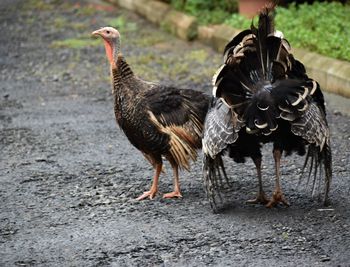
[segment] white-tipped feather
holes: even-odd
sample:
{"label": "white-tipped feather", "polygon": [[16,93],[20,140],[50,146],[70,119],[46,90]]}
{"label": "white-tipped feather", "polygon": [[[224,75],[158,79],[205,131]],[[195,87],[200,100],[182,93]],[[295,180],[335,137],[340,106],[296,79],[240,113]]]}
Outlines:
{"label": "white-tipped feather", "polygon": [[280,115],[281,118],[288,121],[294,121],[295,119],[295,117],[290,115],[293,115],[290,113],[284,112],[283,111]]}
{"label": "white-tipped feather", "polygon": [[218,86],[222,80],[224,78],[222,78],[217,82],[215,83],[213,89],[212,93],[214,97],[218,96],[216,95]]}
{"label": "white-tipped feather", "polygon": [[260,129],[263,129],[267,127],[269,125],[266,123],[262,124],[258,124],[255,120],[254,122],[255,126]]}
{"label": "white-tipped feather", "polygon": [[253,132],[250,128],[246,126],[246,132],[248,133],[252,133]]}
{"label": "white-tipped feather", "polygon": [[216,96],[217,86],[214,86],[212,92],[212,94],[215,98]]}
{"label": "white-tipped feather", "polygon": [[262,132],[263,135],[267,136],[271,134],[273,132],[269,131],[271,132]]}
{"label": "white-tipped feather", "polygon": [[224,98],[220,98],[225,105],[230,108],[232,107],[226,102]]}
{"label": "white-tipped feather", "polygon": [[283,39],[284,37],[284,36],[283,32],[279,31],[280,30],[275,30],[274,35],[276,37]]}
{"label": "white-tipped feather", "polygon": [[258,103],[257,106],[260,110],[265,111],[269,109],[269,106],[265,107],[260,107]]}
{"label": "white-tipped feather", "polygon": [[[282,42],[283,47],[288,51],[291,51],[291,47],[289,43],[286,39],[283,39]],[[289,58],[288,59],[289,61]]]}
{"label": "white-tipped feather", "polygon": [[247,35],[242,39],[241,43],[245,43],[249,40],[251,39],[252,41],[255,35],[251,34],[249,34]]}
{"label": "white-tipped feather", "polygon": [[236,55],[237,54],[239,50],[243,48],[243,43],[241,42],[234,48],[233,53],[233,55]]}
{"label": "white-tipped feather", "polygon": [[270,128],[270,131],[274,131],[278,129],[278,125],[277,123],[275,128]]}
{"label": "white-tipped feather", "polygon": [[306,101],[304,105],[302,108],[298,108],[298,111],[302,112],[306,110],[308,108],[308,104]]}
{"label": "white-tipped feather", "polygon": [[244,53],[244,51],[239,51],[238,53],[233,56],[236,58],[240,58],[241,56],[241,58],[245,56]]}
{"label": "white-tipped feather", "polygon": [[227,64],[224,64],[220,66],[214,74],[212,80],[212,85],[215,86],[216,82],[218,76],[222,70],[226,65]]}
{"label": "white-tipped feather", "polygon": [[299,93],[298,95],[298,99],[294,102],[290,104],[293,106],[295,106],[299,104],[303,99],[301,95]]}
{"label": "white-tipped feather", "polygon": [[284,108],[279,105],[278,104],[278,108],[282,111],[288,113],[292,113],[292,111],[288,109]]}
{"label": "white-tipped feather", "polygon": [[317,82],[313,81],[312,80],[313,86],[311,90],[310,95],[313,95],[317,88]]}
{"label": "white-tipped feather", "polygon": [[307,87],[303,86],[304,90],[304,92],[302,96],[302,97],[304,100],[307,96],[309,92],[309,89]]}

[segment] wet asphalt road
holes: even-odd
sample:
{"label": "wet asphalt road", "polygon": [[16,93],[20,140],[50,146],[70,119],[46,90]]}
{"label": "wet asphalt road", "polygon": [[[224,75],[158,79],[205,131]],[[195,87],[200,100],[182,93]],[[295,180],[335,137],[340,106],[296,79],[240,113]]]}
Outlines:
{"label": "wet asphalt road", "polygon": [[[182,173],[180,179],[184,198],[177,200],[163,200],[159,195],[155,200],[138,202],[134,199],[151,185],[152,169],[139,152],[130,145],[115,123],[108,68],[102,43],[90,39],[89,33],[97,28],[110,24],[119,28],[123,37],[123,52],[135,71],[143,78],[210,92],[210,78],[221,61],[221,55],[198,43],[185,43],[165,33],[132,13],[95,2],[2,0],[0,4],[0,258],[0,266],[266,266],[350,266],[350,185],[350,128],[349,117],[339,112],[335,98],[330,97],[329,117],[334,155],[334,180],[330,196],[332,203],[325,211],[318,201],[310,196],[310,189],[302,185],[297,188],[298,172],[304,161],[299,157],[287,157],[282,162],[282,187],[291,204],[290,208],[281,207],[269,209],[259,205],[248,206],[245,201],[255,195],[256,187],[254,166],[251,162],[241,165],[226,162],[234,190],[229,197],[230,208],[219,214],[213,214],[205,197],[201,179],[201,164],[199,159],[193,166],[190,173]],[[268,195],[273,189],[273,163],[270,146],[264,150],[263,179]],[[166,174],[161,176],[160,192],[168,192],[172,187],[171,169],[166,164]]]}

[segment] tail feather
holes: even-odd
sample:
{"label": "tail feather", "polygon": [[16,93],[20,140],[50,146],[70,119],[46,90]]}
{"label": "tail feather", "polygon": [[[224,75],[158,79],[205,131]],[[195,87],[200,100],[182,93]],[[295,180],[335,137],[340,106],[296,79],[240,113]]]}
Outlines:
{"label": "tail feather", "polygon": [[224,207],[223,198],[221,193],[221,189],[226,185],[230,186],[225,169],[221,155],[217,155],[214,159],[208,155],[204,154],[203,161],[203,178],[204,188],[212,209],[214,212],[218,212],[220,210]]}
{"label": "tail feather", "polygon": [[312,195],[314,196],[317,189],[321,190],[321,183],[324,178],[323,201],[325,206],[329,204],[329,191],[332,179],[332,162],[331,149],[328,143],[324,145],[324,147],[320,152],[320,147],[313,144],[309,145],[308,151],[305,160],[301,173],[301,178],[307,168],[309,169],[308,174],[307,184],[309,184],[311,176],[313,176],[312,187]]}
{"label": "tail feather", "polygon": [[228,56],[232,55],[233,49],[242,41],[244,37],[250,34],[251,34],[251,30],[248,29],[241,32],[237,35],[225,46],[224,53],[224,60],[225,62],[228,57]]}
{"label": "tail feather", "polygon": [[329,205],[329,192],[332,180],[332,155],[331,148],[328,142],[326,144],[323,149],[323,160],[325,176],[325,185],[324,200],[323,198],[324,205]]}
{"label": "tail feather", "polygon": [[261,69],[263,73],[263,76],[267,81],[268,77],[268,70],[267,68],[269,64],[268,50],[267,45],[268,44],[267,39],[270,34],[274,34],[274,20],[272,12],[273,7],[265,7],[259,15],[259,19],[258,28],[257,28],[252,24],[251,28],[252,32],[258,38],[254,38],[254,41],[257,52],[258,58],[261,65]]}

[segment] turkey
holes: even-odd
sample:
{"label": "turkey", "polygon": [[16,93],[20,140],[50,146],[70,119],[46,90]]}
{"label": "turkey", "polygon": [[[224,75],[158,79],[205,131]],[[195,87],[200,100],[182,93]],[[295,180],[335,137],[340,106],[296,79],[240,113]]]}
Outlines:
{"label": "turkey", "polygon": [[201,138],[203,126],[209,103],[209,96],[201,92],[188,89],[180,89],[144,81],[135,75],[121,53],[120,44],[120,33],[112,27],[105,27],[93,32],[92,36],[101,36],[104,42],[106,54],[110,64],[112,87],[112,91],[114,95],[114,110],[117,123],[125,134],[132,145],[142,152],[145,158],[153,165],[155,172],[150,190],[145,192],[136,199],[141,200],[147,198],[153,199],[158,191],[158,182],[162,167],[162,157],[166,158],[172,166],[174,178],[174,189],[172,193],[163,194],[164,198],[182,197],[179,184],[178,169],[184,169],[189,170],[191,160],[195,160],[197,156],[197,149],[201,149]]}
{"label": "turkey", "polygon": [[[203,171],[205,187],[213,208],[217,207],[218,188],[226,175],[222,161],[222,157],[225,153],[236,162],[240,163],[244,162],[246,157],[251,157],[257,169],[258,187],[257,197],[247,202],[265,204],[271,208],[279,203],[290,206],[283,194],[280,184],[280,161],[284,151],[287,156],[296,151],[300,156],[306,155],[303,170],[309,166],[309,180],[313,176],[313,195],[317,186],[324,178],[324,203],[327,203],[329,190],[332,178],[332,167],[330,141],[330,131],[327,123],[324,99],[319,84],[308,77],[302,63],[295,59],[291,53],[291,47],[281,32],[275,31],[273,15],[274,6],[270,5],[263,8],[259,15],[259,20],[257,29],[252,22],[251,29],[244,30],[236,36],[226,45],[224,53],[224,63],[213,77],[213,94],[216,98],[210,105],[204,128],[203,141]],[[261,146],[267,143],[273,143],[273,155],[275,163],[275,188],[271,198],[267,198],[264,192],[262,183],[261,164],[262,159]]]}

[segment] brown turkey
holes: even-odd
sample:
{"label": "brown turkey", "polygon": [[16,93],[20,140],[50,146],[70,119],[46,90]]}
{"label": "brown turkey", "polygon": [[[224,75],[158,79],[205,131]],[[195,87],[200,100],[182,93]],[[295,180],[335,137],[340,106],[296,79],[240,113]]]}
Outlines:
{"label": "brown turkey", "polygon": [[162,157],[166,158],[170,163],[173,169],[174,181],[174,190],[170,193],[164,194],[163,198],[181,197],[178,173],[178,169],[184,169],[189,170],[191,160],[195,160],[197,156],[197,149],[201,149],[201,138],[204,120],[208,109],[209,97],[203,93],[195,90],[175,88],[145,81],[135,76],[133,72],[121,53],[120,48],[120,33],[112,27],[105,27],[93,32],[92,35],[102,37],[105,47],[107,57],[110,63],[112,83],[114,98],[114,110],[117,122],[131,143],[142,152],[146,159],[153,165],[155,172],[152,185],[149,191],[145,192],[136,199],[140,200],[148,197],[153,200],[158,190],[158,181],[162,168]]}
{"label": "brown turkey", "polygon": [[[210,106],[206,120],[203,140],[204,162],[204,180],[209,198],[215,210],[216,189],[221,176],[226,176],[221,157],[226,153],[237,162],[243,163],[246,157],[252,158],[256,167],[259,186],[257,197],[249,202],[254,203],[260,202],[272,207],[279,203],[289,205],[283,196],[280,184],[280,160],[283,152],[289,155],[293,152],[306,156],[304,167],[310,162],[309,179],[312,172],[314,173],[313,188],[314,193],[317,184],[316,177],[324,179],[324,204],[328,199],[328,194],[332,176],[332,168],[330,138],[330,131],[327,123],[325,105],[323,95],[317,82],[309,78],[302,63],[293,58],[289,44],[282,34],[274,29],[273,10],[275,6],[271,5],[263,9],[259,16],[258,29],[254,25],[249,29],[241,32],[228,43],[225,49],[225,63],[217,72],[213,79],[213,95],[219,99],[214,100]],[[263,190],[261,168],[261,146],[266,143],[273,143],[273,155],[275,163],[276,186],[271,198],[267,198]],[[324,175],[317,176],[318,169],[321,175],[324,170]]]}

